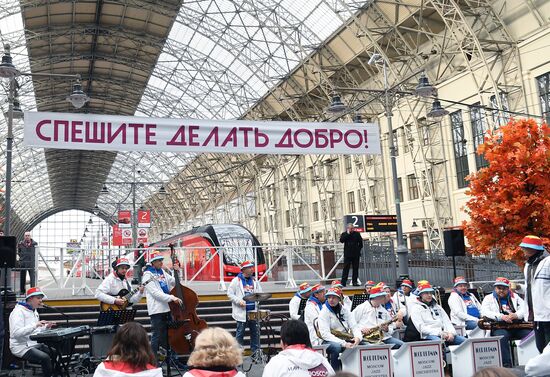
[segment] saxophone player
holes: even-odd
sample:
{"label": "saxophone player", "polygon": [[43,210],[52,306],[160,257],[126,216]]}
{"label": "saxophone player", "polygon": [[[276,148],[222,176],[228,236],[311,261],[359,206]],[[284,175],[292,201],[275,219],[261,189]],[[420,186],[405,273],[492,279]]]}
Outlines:
{"label": "saxophone player", "polygon": [[325,287],[320,284],[316,284],[311,287],[311,294],[306,304],[304,311],[304,321],[307,326],[309,331],[310,341],[313,346],[316,346],[322,344],[322,340],[318,337],[315,325],[325,301]]}
{"label": "saxophone player", "polygon": [[518,295],[513,293],[510,289],[510,281],[503,277],[498,277],[494,284],[494,292],[486,296],[482,302],[481,315],[504,325],[503,327],[509,327],[508,329],[504,328],[495,329],[491,331],[491,336],[502,336],[500,341],[503,365],[505,367],[512,367],[512,362],[509,341],[512,340],[521,339],[529,334],[530,330],[518,328],[514,328],[513,324],[523,321],[525,316],[526,306],[524,302]]}
{"label": "saxophone player", "polygon": [[395,330],[395,325],[392,323],[393,319],[383,305],[386,298],[386,293],[380,285],[372,287],[371,290],[369,300],[360,305],[353,311],[354,317],[363,335],[366,335],[374,331],[381,330],[383,343],[393,345],[394,350],[400,347],[404,343],[399,339],[391,337]]}
{"label": "saxophone player", "polygon": [[[326,300],[320,313],[317,323],[320,337],[323,341],[323,344],[328,344],[327,354],[331,365],[335,371],[341,369],[339,358],[339,354],[346,348],[353,348],[361,342],[362,338],[361,330],[357,325],[354,317],[349,310],[341,302],[342,291],[338,288],[329,288],[326,294]],[[344,340],[343,337],[338,337],[332,333],[344,334],[349,341]]]}

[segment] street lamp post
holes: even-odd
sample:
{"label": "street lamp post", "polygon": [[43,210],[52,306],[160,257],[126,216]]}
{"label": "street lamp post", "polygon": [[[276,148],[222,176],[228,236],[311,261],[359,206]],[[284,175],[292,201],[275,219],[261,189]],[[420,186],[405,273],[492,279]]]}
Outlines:
{"label": "street lamp post", "polygon": [[11,197],[12,175],[13,130],[14,108],[14,102],[16,90],[16,76],[27,76],[71,78],[76,80],[71,94],[67,99],[76,108],[81,108],[89,99],[87,95],[81,90],[80,79],[80,75],[74,74],[27,73],[18,71],[13,62],[10,52],[10,45],[5,45],[1,63],[0,64],[0,77],[9,79],[8,104],[8,113],[6,145],[6,167],[4,217],[4,235],[11,235]]}

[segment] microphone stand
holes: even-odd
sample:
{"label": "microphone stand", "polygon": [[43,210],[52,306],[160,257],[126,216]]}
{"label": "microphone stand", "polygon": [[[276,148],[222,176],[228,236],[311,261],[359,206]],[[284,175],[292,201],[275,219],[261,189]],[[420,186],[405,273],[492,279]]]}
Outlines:
{"label": "microphone stand", "polygon": [[44,304],[42,304],[42,307],[46,309],[49,309],[58,313],[62,315],[66,322],[68,328],[69,326],[69,319],[71,319],[71,317],[67,315],[62,311],[54,307]]}

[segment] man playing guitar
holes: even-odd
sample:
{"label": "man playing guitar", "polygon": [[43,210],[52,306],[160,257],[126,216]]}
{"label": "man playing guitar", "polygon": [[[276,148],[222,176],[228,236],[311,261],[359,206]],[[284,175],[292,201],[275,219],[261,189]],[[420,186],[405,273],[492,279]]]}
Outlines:
{"label": "man playing guitar", "polygon": [[106,277],[98,287],[94,297],[103,303],[111,305],[115,305],[120,309],[124,309],[129,304],[139,303],[143,295],[144,289],[143,285],[140,286],[138,292],[129,298],[129,302],[122,298],[125,294],[132,290],[130,282],[127,280],[126,275],[131,266],[127,258],[118,258],[115,263],[113,272]]}

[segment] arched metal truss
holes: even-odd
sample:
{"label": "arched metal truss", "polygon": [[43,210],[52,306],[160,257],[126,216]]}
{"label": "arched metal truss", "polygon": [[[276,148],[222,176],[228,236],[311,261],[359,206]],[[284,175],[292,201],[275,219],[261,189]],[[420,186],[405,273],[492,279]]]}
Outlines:
{"label": "arched metal truss", "polygon": [[[499,103],[501,92],[507,92],[510,109],[526,111],[526,93],[522,84],[517,38],[502,19],[509,11],[505,0],[392,0],[378,1],[326,0],[304,1],[280,0],[206,0],[192,1],[113,0],[83,1],[6,0],[0,8],[1,42],[11,44],[15,62],[22,71],[81,74],[84,89],[92,99],[80,112],[164,117],[227,118],[338,121],[324,112],[335,87],[382,89],[380,68],[366,64],[372,53],[379,53],[389,62],[391,84],[407,90],[416,85],[416,73],[425,70],[432,82],[441,83],[461,71],[470,75],[478,93],[494,92]],[[131,185],[136,182],[136,203],[154,210],[153,238],[212,218],[251,223],[269,232],[272,242],[284,242],[278,232],[283,220],[283,202],[288,201],[288,210],[295,215],[291,221],[296,241],[309,239],[310,194],[314,193],[320,200],[326,238],[335,233],[343,202],[336,177],[344,161],[342,156],[274,156],[56,151],[22,147],[22,122],[15,122],[13,194],[14,234],[18,234],[37,220],[64,209],[76,208],[91,212],[97,203],[106,220],[114,215],[117,209],[130,206]],[[433,132],[434,144],[411,143],[423,199],[425,216],[435,219],[431,230],[435,245],[448,216],[448,194],[444,186],[444,170],[437,164],[441,151]],[[21,78],[19,96],[26,110],[75,112],[65,100],[71,82],[36,77],[32,80]],[[360,197],[361,209],[373,214],[391,209],[383,165],[386,157],[361,156],[353,159],[366,192]],[[407,140],[420,140],[426,103],[405,97],[397,103],[410,111],[399,121],[411,125]],[[375,94],[357,93],[345,97],[366,118],[375,119],[383,110]],[[549,26],[542,3],[530,0],[513,11],[530,13],[534,21],[532,28]],[[169,195],[158,195],[159,183],[163,183]],[[5,150],[5,130],[0,138],[0,149]],[[98,194],[106,182],[110,193]],[[0,117],[0,131],[6,128],[6,120]],[[4,112],[6,95],[0,97]],[[261,221],[271,213],[273,220]],[[437,131],[438,124],[427,125]]]}

